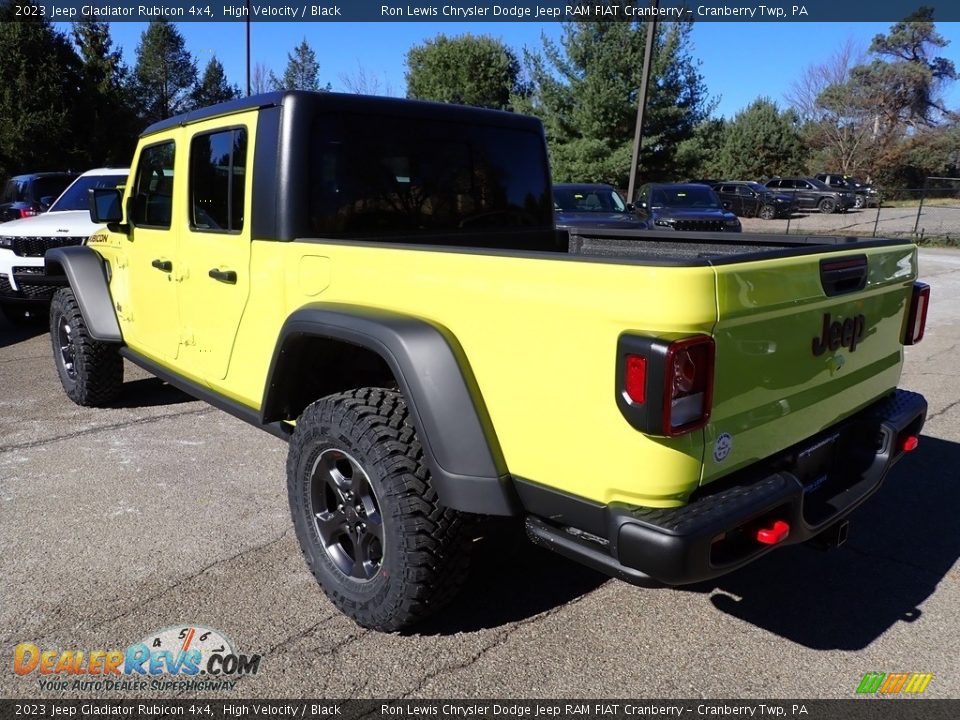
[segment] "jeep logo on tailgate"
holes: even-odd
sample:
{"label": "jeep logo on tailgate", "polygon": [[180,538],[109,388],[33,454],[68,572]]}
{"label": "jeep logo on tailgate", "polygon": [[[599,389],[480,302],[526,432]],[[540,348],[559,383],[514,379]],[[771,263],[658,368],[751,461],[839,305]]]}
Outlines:
{"label": "jeep logo on tailgate", "polygon": [[821,337],[814,337],[812,341],[812,351],[814,356],[820,356],[827,350],[836,350],[841,346],[849,348],[851,352],[855,351],[857,346],[864,339],[866,327],[866,319],[864,315],[860,314],[842,321],[838,320],[831,322],[831,317],[829,313],[825,313],[823,317],[822,333]]}

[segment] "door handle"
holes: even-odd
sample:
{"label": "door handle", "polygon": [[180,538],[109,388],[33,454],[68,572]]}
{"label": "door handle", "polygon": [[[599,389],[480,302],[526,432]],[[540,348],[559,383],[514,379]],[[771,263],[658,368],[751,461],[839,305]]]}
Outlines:
{"label": "door handle", "polygon": [[154,259],[150,265],[155,268],[165,272],[171,272],[173,268],[173,265],[171,261],[167,260]]}
{"label": "door handle", "polygon": [[208,271],[208,276],[218,281],[230,284],[235,284],[237,281],[237,272],[230,270],[224,270],[222,271],[215,268]]}

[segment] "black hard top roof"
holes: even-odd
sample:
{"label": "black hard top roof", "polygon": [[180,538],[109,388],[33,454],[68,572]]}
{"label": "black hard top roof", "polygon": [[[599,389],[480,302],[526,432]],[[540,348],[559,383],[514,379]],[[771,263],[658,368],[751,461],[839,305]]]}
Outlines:
{"label": "black hard top roof", "polygon": [[305,104],[320,110],[416,116],[428,115],[432,118],[456,121],[472,121],[540,131],[542,126],[538,119],[510,112],[477,108],[459,105],[393,98],[328,92],[288,91],[279,91],[252,96],[222,103],[175,116],[150,125],[141,133],[142,137],[176,127],[183,126],[207,119],[229,115],[249,110],[295,104],[299,106]]}

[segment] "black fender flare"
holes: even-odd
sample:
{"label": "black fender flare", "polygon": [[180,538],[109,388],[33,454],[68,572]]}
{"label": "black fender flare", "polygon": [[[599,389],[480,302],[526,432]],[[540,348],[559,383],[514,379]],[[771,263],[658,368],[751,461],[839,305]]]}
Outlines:
{"label": "black fender flare", "polygon": [[446,329],[420,318],[380,309],[337,303],[317,303],[302,307],[291,314],[282,327],[275,349],[261,407],[261,422],[265,424],[286,419],[284,383],[291,381],[298,343],[305,338],[327,338],[363,347],[379,355],[391,370],[406,400],[441,502],[447,507],[468,512],[495,515],[514,515],[519,513],[521,505],[509,477],[501,449],[475,379],[463,350],[456,338]]}
{"label": "black fender flare", "polygon": [[73,291],[90,335],[93,339],[104,342],[119,343],[123,341],[122,335],[109,291],[107,272],[104,260],[92,249],[86,246],[71,246],[47,250],[44,259],[47,273],[53,275],[60,274],[52,271],[59,266]]}

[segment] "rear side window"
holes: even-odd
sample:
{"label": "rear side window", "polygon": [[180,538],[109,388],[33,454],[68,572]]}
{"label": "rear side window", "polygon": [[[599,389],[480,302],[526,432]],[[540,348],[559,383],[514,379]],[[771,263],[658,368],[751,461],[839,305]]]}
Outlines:
{"label": "rear side window", "polygon": [[191,227],[196,230],[220,232],[240,232],[244,225],[244,211],[247,141],[247,132],[243,127],[196,135],[191,141],[190,154],[190,214]]}
{"label": "rear side window", "polygon": [[175,149],[173,140],[144,148],[141,153],[134,180],[132,221],[134,225],[162,229],[169,229],[171,220]]}
{"label": "rear side window", "polygon": [[317,115],[313,128],[309,189],[310,229],[317,235],[339,237],[427,236],[433,234],[458,235],[495,230],[552,228],[553,214],[544,147],[539,135],[519,129],[414,118],[341,113]]}

